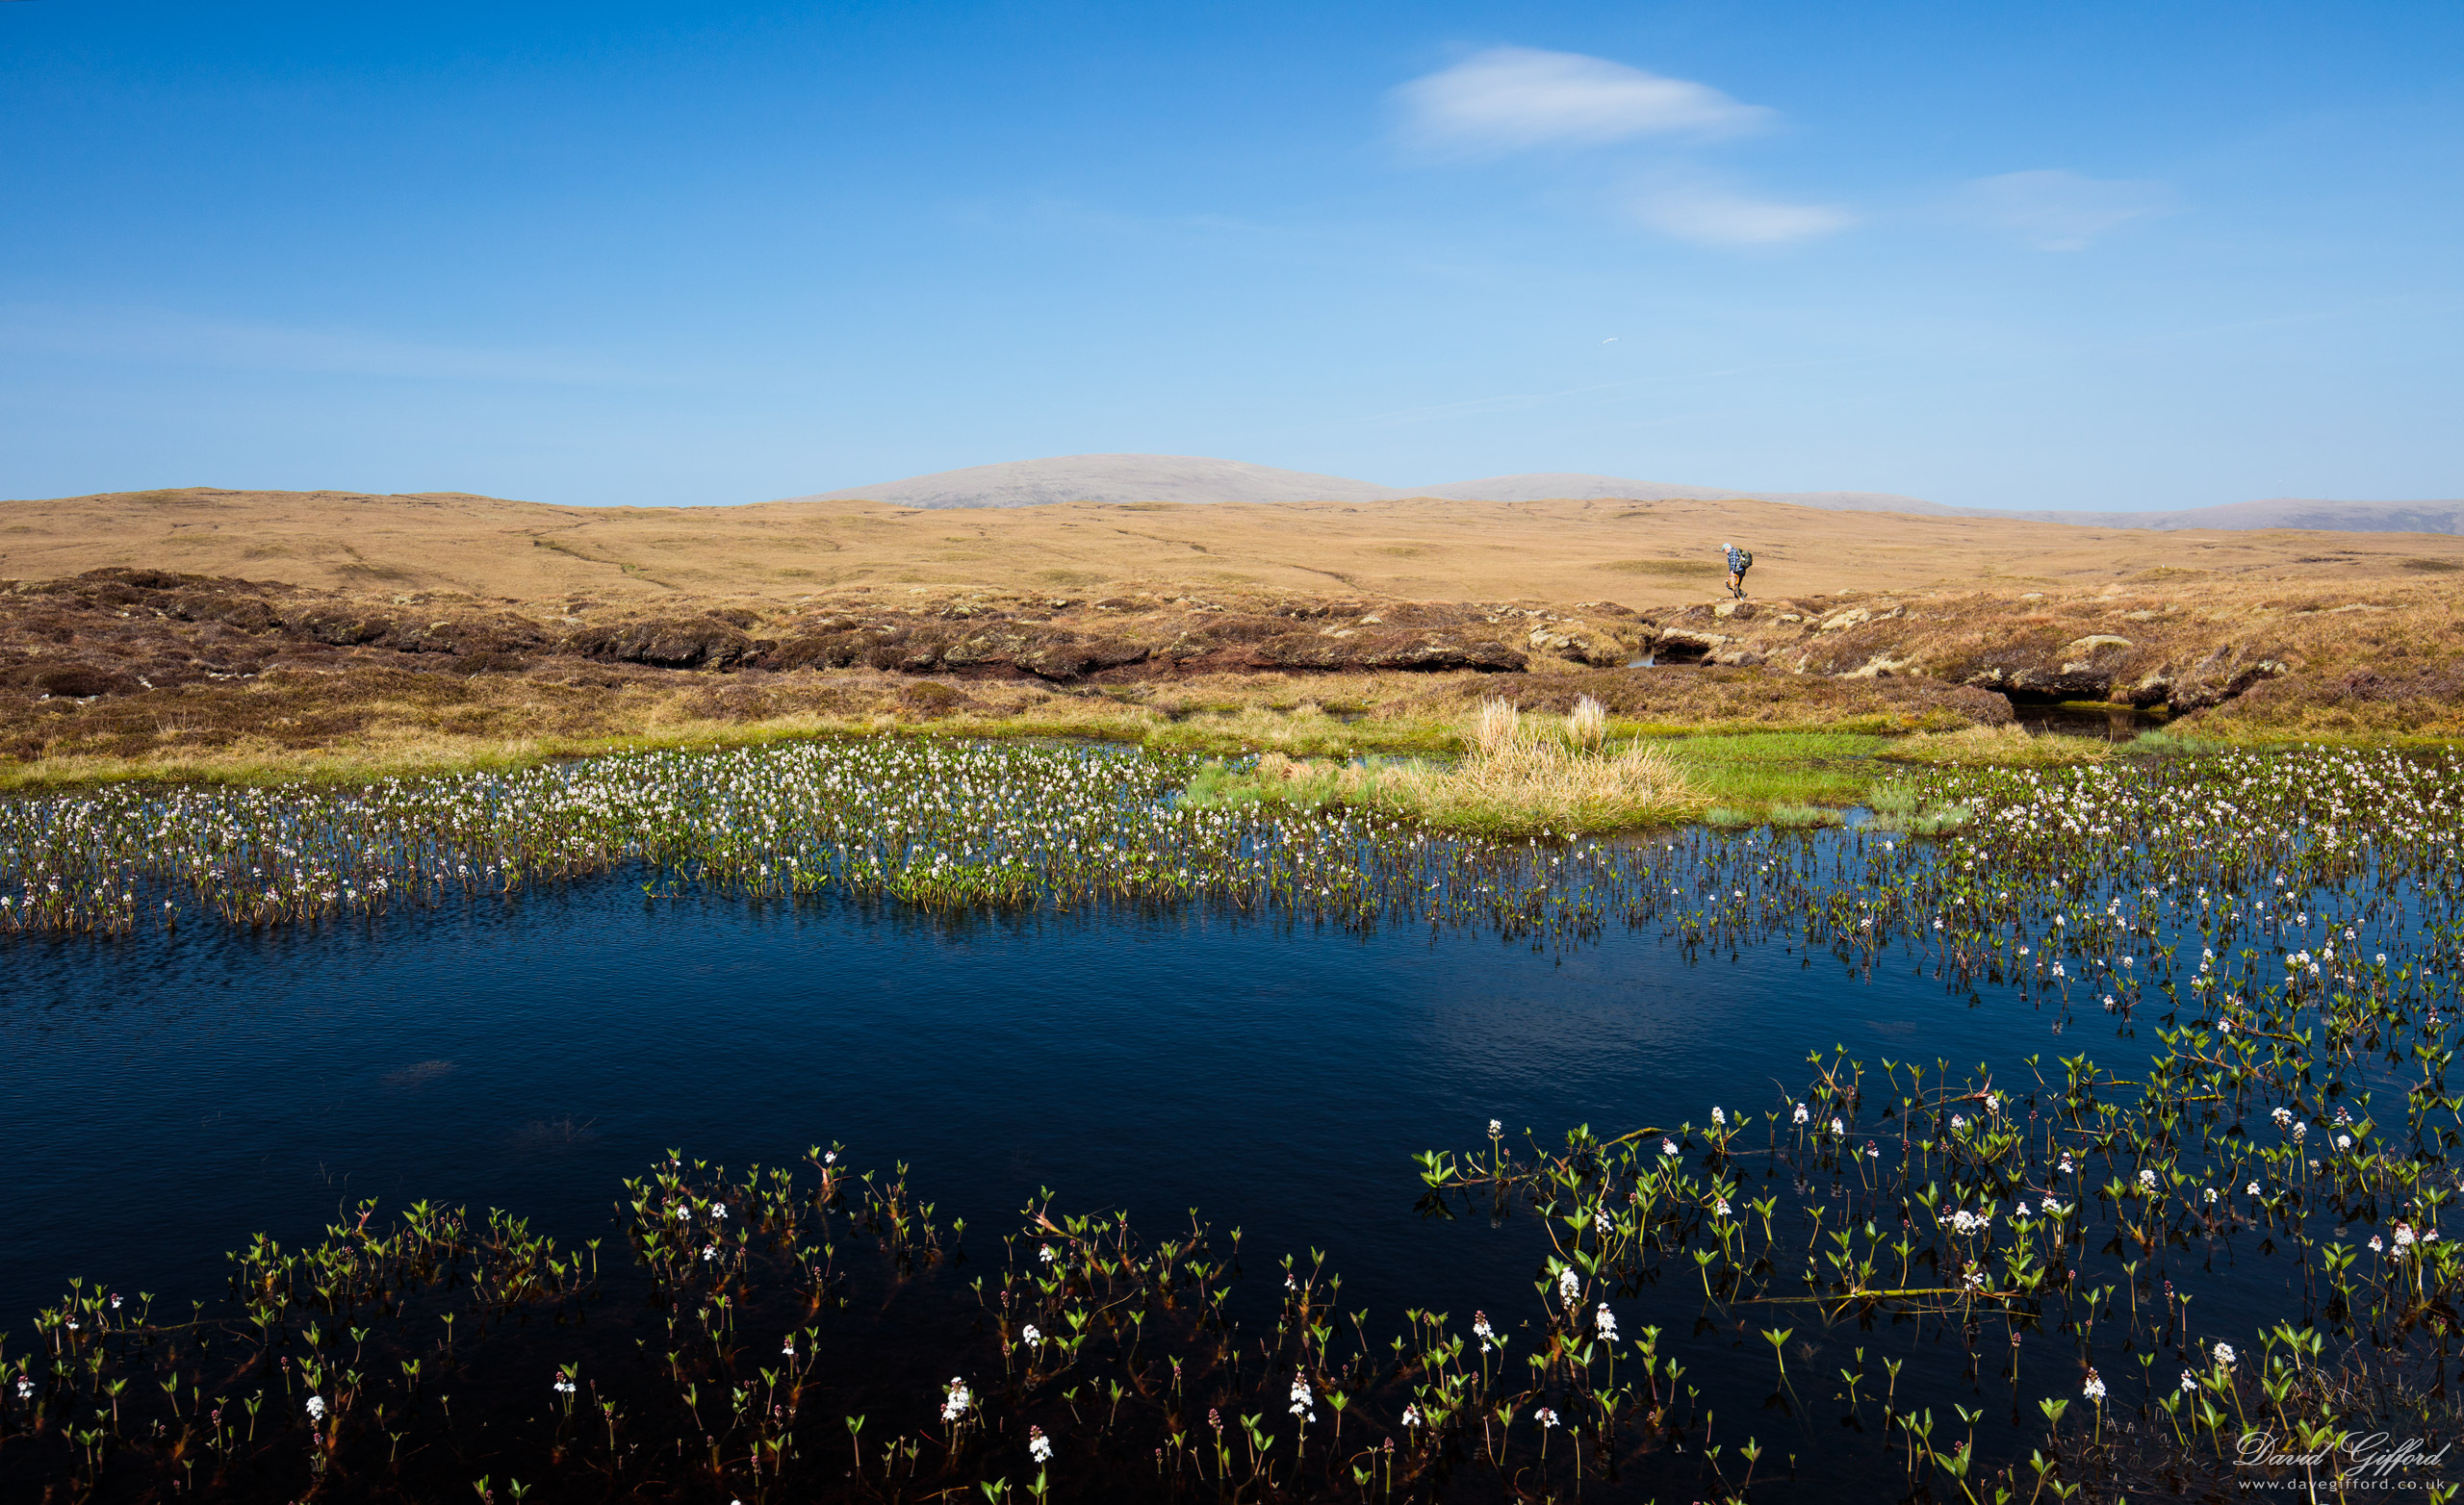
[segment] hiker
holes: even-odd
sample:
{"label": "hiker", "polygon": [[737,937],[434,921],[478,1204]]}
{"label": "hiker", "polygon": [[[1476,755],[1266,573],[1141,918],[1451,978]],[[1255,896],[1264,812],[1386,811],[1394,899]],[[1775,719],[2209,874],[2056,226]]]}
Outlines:
{"label": "hiker", "polygon": [[1754,556],[1750,549],[1741,548],[1732,542],[1723,545],[1729,575],[1729,591],[1737,599],[1747,599],[1743,584],[1746,573],[1753,566]]}

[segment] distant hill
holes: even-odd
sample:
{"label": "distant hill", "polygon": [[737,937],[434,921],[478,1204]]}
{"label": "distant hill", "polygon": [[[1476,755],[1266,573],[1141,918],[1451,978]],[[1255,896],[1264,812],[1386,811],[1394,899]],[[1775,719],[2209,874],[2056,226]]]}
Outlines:
{"label": "distant hill", "polygon": [[1965,515],[2015,518],[2092,526],[2164,529],[2293,529],[2365,532],[2411,532],[2455,534],[2464,531],[2464,499],[2374,502],[2298,498],[2273,498],[2188,509],[2137,512],[2085,512],[2043,510],[2013,512],[1973,509]]}
{"label": "distant hill", "polygon": [[1142,501],[1262,503],[1322,500],[1356,502],[1393,499],[1413,494],[1361,481],[1213,458],[1133,454],[1095,454],[1030,460],[968,468],[879,484],[786,499],[798,501],[863,499],[922,508],[1022,507],[1081,501],[1119,504]]}
{"label": "distant hill", "polygon": [[1399,489],[1359,480],[1212,458],[1134,454],[1097,454],[1047,458],[976,467],[793,498],[797,501],[864,499],[918,508],[1008,508],[1072,502],[1261,503],[1324,501],[1354,504],[1414,497],[1514,503],[1547,500],[1762,500],[1824,510],[2019,520],[2105,528],[2200,529],[2303,529],[2364,532],[2464,533],[2464,500],[2374,502],[2276,498],[2187,509],[2147,511],[2013,510],[1949,506],[1907,496],[1859,492],[1753,492],[1576,472],[1537,472]]}
{"label": "distant hill", "polygon": [[1551,499],[1707,499],[1710,500],[1759,499],[1830,510],[1893,512],[1934,516],[1954,515],[1954,509],[1906,496],[1860,492],[1761,493],[1645,481],[1625,477],[1565,472],[1538,472],[1447,484],[1398,494],[1434,497],[1445,499],[1518,502]]}
{"label": "distant hill", "polygon": [[1143,501],[1185,503],[1326,501],[1358,503],[1427,497],[1442,499],[1520,502],[1553,499],[1763,499],[1834,510],[1903,512],[1938,516],[1953,515],[1953,509],[1909,497],[1855,492],[1757,493],[1583,473],[1549,472],[1496,477],[1419,488],[1397,488],[1348,478],[1211,458],[1136,454],[1096,454],[1048,458],[974,467],[787,499],[796,501],[865,499],[923,508],[1019,507],[1076,501],[1120,504]]}

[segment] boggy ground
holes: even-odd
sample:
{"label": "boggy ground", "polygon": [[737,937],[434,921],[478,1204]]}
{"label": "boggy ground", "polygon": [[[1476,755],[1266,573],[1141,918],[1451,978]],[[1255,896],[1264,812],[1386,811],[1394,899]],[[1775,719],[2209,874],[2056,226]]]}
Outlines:
{"label": "boggy ground", "polygon": [[629,741],[707,741],[903,726],[993,732],[1077,732],[1175,746],[1319,752],[1454,748],[1465,713],[1485,699],[1563,714],[1583,695],[1602,702],[1624,733],[1802,728],[1887,733],[1991,728],[2013,721],[2013,699],[2119,701],[2177,712],[2180,727],[2209,736],[2464,734],[2464,641],[2447,571],[2262,587],[2160,570],[2095,588],[1854,593],[1637,608],[1613,601],[1461,601],[1164,587],[1110,593],[856,586],[783,602],[752,596],[610,603],[578,595],[547,606],[437,592],[360,593],[132,567],[8,586],[0,612],[0,778],[17,784],[138,775],[337,775],[523,759]]}

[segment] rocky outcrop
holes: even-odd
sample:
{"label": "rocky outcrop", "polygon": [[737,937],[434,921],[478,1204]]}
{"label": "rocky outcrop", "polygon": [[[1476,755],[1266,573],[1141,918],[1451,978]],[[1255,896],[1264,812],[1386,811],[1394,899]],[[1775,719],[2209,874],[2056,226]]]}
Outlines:
{"label": "rocky outcrop", "polygon": [[1362,629],[1339,634],[1289,634],[1257,645],[1248,655],[1249,666],[1262,669],[1338,671],[1432,671],[1468,669],[1496,673],[1526,669],[1528,657],[1498,641],[1445,632],[1404,632]]}
{"label": "rocky outcrop", "polygon": [[1638,644],[1623,641],[1614,633],[1600,629],[1584,619],[1560,619],[1532,627],[1527,639],[1532,651],[1551,653],[1591,667],[1620,667],[1630,662]]}
{"label": "rocky outcrop", "polygon": [[662,668],[726,669],[755,657],[772,645],[757,643],[739,627],[709,614],[691,618],[654,619],[581,629],[569,636],[563,647],[578,656],[604,661],[636,663]]}

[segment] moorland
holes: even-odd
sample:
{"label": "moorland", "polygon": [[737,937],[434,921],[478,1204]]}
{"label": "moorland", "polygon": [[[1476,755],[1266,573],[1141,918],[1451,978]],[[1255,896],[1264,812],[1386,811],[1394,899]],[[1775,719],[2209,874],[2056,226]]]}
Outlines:
{"label": "moorland", "polygon": [[[1989,733],[2031,705],[2067,701],[2126,704],[2206,740],[2442,738],[2464,732],[2456,599],[2464,538],[2432,534],[2122,530],[2008,520],[1838,512],[1751,500],[1066,505],[929,511],[842,499],[689,509],[578,508],[477,497],[185,489],[7,503],[0,540],[0,780],[23,786],[135,775],[256,778],[490,765],[615,746],[729,742],[833,730],[1072,731],[1171,747],[1322,752],[1454,749],[1481,701],[1561,713],[1588,696],[1628,734],[1823,728],[1874,735]],[[1756,549],[1749,603],[1725,600],[1717,547],[1732,537]]]}

